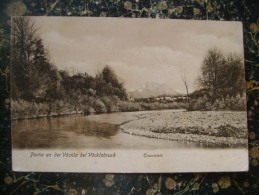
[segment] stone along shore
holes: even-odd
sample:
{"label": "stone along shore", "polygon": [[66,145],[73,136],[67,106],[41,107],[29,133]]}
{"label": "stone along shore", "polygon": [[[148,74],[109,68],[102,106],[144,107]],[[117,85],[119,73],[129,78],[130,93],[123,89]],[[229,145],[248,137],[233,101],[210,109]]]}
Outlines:
{"label": "stone along shore", "polygon": [[235,146],[236,145],[243,146],[247,146],[247,133],[246,116],[246,112],[220,111],[195,111],[191,112],[185,111],[177,112],[171,111],[173,112],[148,113],[137,115],[138,119],[127,122],[121,125],[120,126],[123,132],[128,134],[133,135],[151,138],[170,140],[175,141],[179,141],[201,143],[213,145]]}

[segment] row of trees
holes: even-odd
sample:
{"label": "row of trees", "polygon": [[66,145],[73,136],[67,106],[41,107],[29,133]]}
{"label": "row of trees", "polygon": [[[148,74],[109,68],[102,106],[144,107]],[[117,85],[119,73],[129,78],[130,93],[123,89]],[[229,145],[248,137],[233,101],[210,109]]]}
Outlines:
{"label": "row of trees", "polygon": [[57,115],[82,112],[87,113],[93,112],[98,113],[125,111],[132,111],[162,109],[177,108],[184,106],[177,103],[158,103],[132,102],[128,101],[127,94],[123,84],[119,79],[115,73],[109,66],[105,66],[100,72],[93,76],[86,73],[80,73],[71,75],[65,70],[58,70],[51,62],[48,54],[33,22],[31,18],[27,17],[14,17],[12,20],[12,43],[11,56],[12,60],[11,69],[11,85],[12,107],[12,118],[18,118]]}
{"label": "row of trees", "polygon": [[[159,104],[147,105],[143,103],[124,103],[121,101],[128,101],[127,94],[122,82],[118,78],[114,71],[108,66],[94,76],[84,73],[79,73],[75,75],[70,75],[66,70],[58,70],[51,62],[42,40],[39,35],[38,31],[30,17],[15,17],[12,19],[11,58],[11,95],[13,100],[21,100],[33,103],[23,103],[29,107],[35,107],[34,103],[43,103],[44,111],[48,104],[48,113],[59,110],[62,105],[70,105],[67,107],[74,107],[74,110],[82,109],[83,104],[87,112],[93,109],[97,112],[106,112],[134,110],[172,108],[180,105],[165,105]],[[223,109],[234,109],[225,104],[233,101],[244,97],[244,69],[241,57],[235,54],[224,55],[219,49],[213,48],[208,51],[203,61],[201,68],[201,73],[197,80],[197,85],[200,91],[205,92],[195,97],[188,93],[188,88],[186,78],[182,76],[187,92],[189,109],[201,110],[202,109],[212,110]],[[243,109],[243,103],[239,106],[235,106],[235,110]],[[52,104],[57,101],[57,105]],[[186,107],[186,105],[181,105],[181,107]]]}
{"label": "row of trees", "polygon": [[48,102],[50,106],[48,111],[51,112],[53,106],[51,106],[53,102],[58,101],[69,102],[69,104],[76,107],[83,97],[87,98],[90,97],[100,98],[106,96],[114,96],[120,100],[127,100],[127,94],[122,82],[120,82],[114,71],[109,66],[105,66],[103,70],[94,76],[91,76],[86,73],[83,74],[79,73],[75,75],[70,75],[66,70],[58,70],[50,61],[48,53],[45,48],[32,19],[28,17],[13,17],[12,22],[11,57],[12,61],[11,68],[11,95],[13,100],[24,100],[28,102],[44,103]]}

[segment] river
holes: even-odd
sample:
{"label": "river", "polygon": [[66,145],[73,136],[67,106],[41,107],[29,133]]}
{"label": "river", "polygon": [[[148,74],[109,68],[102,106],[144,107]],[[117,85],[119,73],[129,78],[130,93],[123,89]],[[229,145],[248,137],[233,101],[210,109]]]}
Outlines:
{"label": "river", "polygon": [[[227,148],[211,146],[189,142],[181,142],[136,136],[123,133],[119,126],[120,124],[142,117],[142,114],[158,112],[176,112],[176,110],[165,110],[163,111],[153,111],[129,112],[106,114],[83,116],[85,115],[64,116],[64,117],[18,120],[12,122],[12,140],[13,146],[12,155],[13,169],[17,171],[42,171],[67,172],[68,170],[72,172],[151,172],[183,172],[232,171],[246,171],[248,168],[248,150],[245,148]],[[116,154],[116,158],[74,158],[56,157],[55,154],[62,155],[64,152],[77,153],[78,155],[91,153],[109,153]],[[144,154],[159,154],[164,158],[146,158]],[[47,157],[31,157],[32,153],[38,154],[39,153],[52,155]],[[138,166],[132,166],[133,163]]]}
{"label": "river", "polygon": [[12,138],[13,148],[20,149],[53,149],[58,148],[62,149],[71,148],[118,149],[155,149],[164,148],[168,149],[173,148],[183,148],[183,149],[196,147],[197,148],[208,148],[208,145],[189,142],[180,142],[150,138],[136,136],[127,134],[122,132],[119,126],[121,124],[136,119],[146,113],[177,112],[182,110],[162,110],[157,111],[124,112],[117,113],[105,114],[83,116],[85,115],[75,115],[52,118],[42,118],[34,119],[16,120],[12,122]]}

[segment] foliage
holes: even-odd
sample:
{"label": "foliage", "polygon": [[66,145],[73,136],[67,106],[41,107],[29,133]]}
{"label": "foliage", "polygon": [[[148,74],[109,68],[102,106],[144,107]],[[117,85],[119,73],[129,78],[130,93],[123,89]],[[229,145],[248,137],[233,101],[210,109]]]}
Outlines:
{"label": "foliage", "polygon": [[[120,98],[122,100],[127,100],[127,94],[122,82],[120,82],[112,68],[106,65],[103,70],[94,77],[84,73],[85,74],[80,73],[71,75],[65,70],[59,70],[52,64],[51,64],[47,53],[33,21],[30,17],[15,17],[12,21],[12,38],[11,42],[12,46],[11,55],[12,60],[11,64],[12,78],[11,76],[12,94],[12,99],[17,100],[14,104],[20,101],[19,109],[13,109],[13,113],[20,113],[20,109],[26,109],[28,106],[33,108],[40,103],[49,105],[48,114],[49,115],[54,112],[60,114],[64,112],[61,108],[60,102],[67,103],[77,112],[79,108],[87,113],[94,111],[99,113],[119,111],[116,104]],[[38,115],[37,111],[32,112],[31,114],[24,111],[24,117],[28,117],[28,115]],[[95,99],[95,100],[88,104],[85,100],[91,97]]]}
{"label": "foliage", "polygon": [[104,113],[109,112],[150,110],[184,108],[185,106],[177,103],[143,102],[129,102],[127,99],[127,94],[123,84],[117,76],[114,70],[106,64],[102,71],[93,76],[86,73],[80,73],[71,75],[65,70],[58,70],[50,61],[48,55],[41,39],[37,32],[33,20],[29,17],[14,17],[12,24],[12,48],[11,57],[13,58],[11,66],[12,72],[11,82],[12,84],[12,100],[13,98],[12,110],[13,118],[27,118],[43,116],[60,115],[77,112],[88,114],[93,113]]}
{"label": "foliage", "polygon": [[27,101],[22,99],[12,100],[11,106],[12,114],[12,119],[33,118],[37,117],[58,116],[79,113],[90,114],[94,113],[99,114],[103,113],[120,112],[134,111],[151,110],[174,109],[184,109],[188,106],[186,104],[176,103],[163,103],[155,102],[151,103],[139,102],[133,102],[121,100],[116,96],[93,97],[86,95],[84,96],[74,96],[75,99],[65,100],[57,100],[49,102],[39,101]]}
{"label": "foliage", "polygon": [[14,17],[12,21],[11,50],[11,56],[12,60],[11,65],[11,81],[12,89],[11,94],[13,99],[21,98],[27,100],[33,100],[39,97],[45,96],[45,98],[53,99],[58,95],[53,91],[58,91],[57,87],[53,84],[57,82],[57,71],[55,67],[50,63],[46,52],[41,39],[37,34],[37,30],[33,21],[30,17]]}
{"label": "foliage", "polygon": [[118,104],[120,100],[119,99],[117,96],[105,96],[101,98],[103,99],[102,100],[106,108],[108,113],[115,112],[116,112],[120,111],[119,106]]}
{"label": "foliage", "polygon": [[106,109],[105,104],[100,100],[98,99],[94,102],[93,107],[94,109],[97,114],[100,113],[105,113],[106,111]]}
{"label": "foliage", "polygon": [[242,62],[242,58],[235,54],[229,54],[225,56],[223,55],[222,51],[217,48],[209,49],[203,61],[201,68],[201,73],[197,79],[197,85],[201,91],[205,92],[205,95],[198,97],[193,98],[192,103],[192,109],[197,110],[197,109],[206,110],[246,110],[245,104],[244,85],[245,80],[244,69],[244,65]]}
{"label": "foliage", "polygon": [[213,102],[219,98],[226,97],[227,95],[234,96],[238,94],[242,94],[244,91],[244,80],[245,82],[244,73],[244,65],[242,62],[242,58],[235,54],[229,54],[226,56],[223,55],[222,51],[216,48],[211,48],[207,53],[203,61],[201,68],[201,74],[197,80],[198,87],[207,91],[208,98]]}
{"label": "foliage", "polygon": [[207,95],[202,96],[192,100],[191,103],[193,111],[194,110],[212,110],[216,111],[221,110],[226,110],[245,111],[246,109],[246,103],[245,105],[246,99],[246,97],[247,96],[238,94],[235,96],[230,97],[228,94],[226,97],[219,98],[217,99],[212,103]]}

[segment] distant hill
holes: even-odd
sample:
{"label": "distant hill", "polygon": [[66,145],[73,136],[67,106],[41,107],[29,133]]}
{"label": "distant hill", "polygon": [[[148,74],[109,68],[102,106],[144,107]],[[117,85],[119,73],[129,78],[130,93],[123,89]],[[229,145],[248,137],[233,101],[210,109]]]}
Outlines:
{"label": "distant hill", "polygon": [[148,82],[150,83],[146,83],[142,88],[138,90],[132,91],[128,93],[130,97],[136,99],[141,98],[145,98],[161,96],[173,96],[178,95],[180,94],[173,89],[163,84],[154,83]]}

